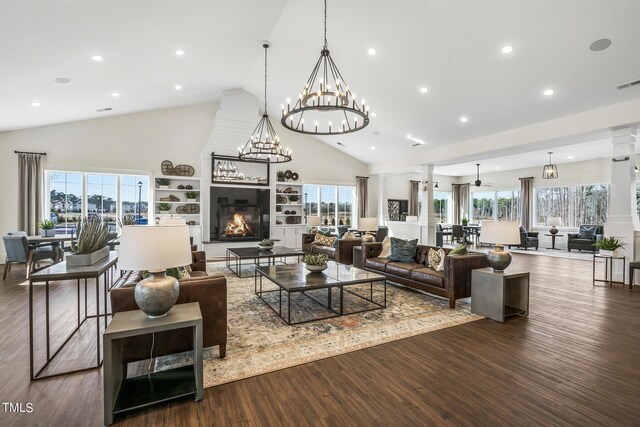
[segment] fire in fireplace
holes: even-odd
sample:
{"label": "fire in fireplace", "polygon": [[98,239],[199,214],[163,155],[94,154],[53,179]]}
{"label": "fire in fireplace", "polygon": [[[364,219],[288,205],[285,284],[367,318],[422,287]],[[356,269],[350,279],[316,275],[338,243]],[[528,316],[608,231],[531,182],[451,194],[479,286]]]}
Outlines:
{"label": "fire in fireplace", "polygon": [[226,226],[223,233],[225,237],[235,236],[242,237],[251,237],[256,236],[252,228],[244,219],[244,215],[241,213],[234,213],[231,221],[227,222]]}
{"label": "fire in fireplace", "polygon": [[220,240],[260,240],[262,235],[262,206],[253,204],[220,204],[218,216],[219,222],[219,230],[222,230],[219,237]]}

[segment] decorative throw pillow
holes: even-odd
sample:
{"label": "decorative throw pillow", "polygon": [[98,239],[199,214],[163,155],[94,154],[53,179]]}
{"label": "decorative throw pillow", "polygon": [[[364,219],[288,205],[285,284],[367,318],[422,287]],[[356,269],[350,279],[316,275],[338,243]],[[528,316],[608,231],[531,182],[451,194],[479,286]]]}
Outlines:
{"label": "decorative throw pillow", "polygon": [[443,249],[436,250],[432,249],[429,249],[428,256],[428,266],[433,269],[437,271],[444,271],[444,264],[445,254]]}
{"label": "decorative throw pillow", "polygon": [[456,255],[464,255],[468,254],[468,250],[466,245],[460,245],[450,251],[447,255],[449,256]]}
{"label": "decorative throw pillow", "polygon": [[324,234],[316,233],[314,243],[323,246],[333,246],[334,242],[338,239],[335,237],[322,235]]}
{"label": "decorative throw pillow", "polygon": [[331,237],[331,233],[330,231],[326,231],[318,230],[317,233],[322,235],[324,236]]}
{"label": "decorative throw pillow", "polygon": [[577,238],[580,239],[586,239],[590,240],[593,239],[594,235],[595,235],[596,227],[594,227],[580,226],[579,232]]}
{"label": "decorative throw pillow", "polygon": [[378,257],[383,258],[388,258],[391,254],[391,240],[389,236],[386,236],[383,241],[382,244],[382,250]]}
{"label": "decorative throw pillow", "polygon": [[391,261],[404,262],[410,263],[415,262],[415,258],[417,250],[417,245],[418,239],[408,241],[392,237],[391,240],[391,255],[387,258],[391,260]]}

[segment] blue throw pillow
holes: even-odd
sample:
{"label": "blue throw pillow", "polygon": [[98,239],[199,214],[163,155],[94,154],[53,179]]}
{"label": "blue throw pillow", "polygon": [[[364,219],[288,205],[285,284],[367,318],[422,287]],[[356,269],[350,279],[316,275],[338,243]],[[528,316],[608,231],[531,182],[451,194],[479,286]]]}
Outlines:
{"label": "blue throw pillow", "polygon": [[411,240],[409,241],[391,237],[391,255],[389,256],[389,260],[393,261],[410,263],[415,262],[415,259],[417,251],[417,245],[418,239]]}
{"label": "blue throw pillow", "polygon": [[580,226],[579,231],[579,233],[577,237],[579,239],[585,239],[592,240],[595,235],[596,227]]}

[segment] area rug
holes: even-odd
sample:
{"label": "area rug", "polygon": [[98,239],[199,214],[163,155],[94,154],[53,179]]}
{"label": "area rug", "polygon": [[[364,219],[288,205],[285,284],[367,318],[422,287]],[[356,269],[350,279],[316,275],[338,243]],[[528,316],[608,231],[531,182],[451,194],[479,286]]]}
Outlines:
{"label": "area rug", "polygon": [[[208,263],[209,274],[223,274],[227,277],[228,291],[228,338],[226,359],[219,359],[217,347],[204,349],[204,386],[210,387],[377,345],[477,320],[483,318],[470,313],[470,299],[458,300],[456,310],[449,309],[448,300],[432,296],[403,287],[388,285],[387,308],[383,309],[291,326],[286,325],[266,304],[255,295],[252,268],[248,265],[242,273],[252,277],[241,279],[232,274],[223,263]],[[155,370],[168,369],[191,363],[191,353],[156,358]]]}

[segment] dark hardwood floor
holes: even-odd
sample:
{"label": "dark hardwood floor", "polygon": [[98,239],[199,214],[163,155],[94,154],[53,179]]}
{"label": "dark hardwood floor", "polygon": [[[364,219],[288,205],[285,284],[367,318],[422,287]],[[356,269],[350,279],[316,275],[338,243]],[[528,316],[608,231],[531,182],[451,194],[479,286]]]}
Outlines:
{"label": "dark hardwood floor", "polygon": [[[116,424],[129,426],[152,425],[188,426],[199,425],[341,426],[382,425],[640,425],[640,407],[637,403],[640,381],[640,289],[593,287],[591,283],[591,262],[514,254],[513,267],[532,271],[530,314],[529,318],[513,318],[503,325],[486,319],[208,389],[202,402],[184,399],[117,417]],[[0,425],[53,425],[96,426],[102,424],[102,380],[100,370],[31,383],[29,377],[27,287],[18,285],[24,278],[22,269],[16,268],[0,286],[0,395],[2,402],[33,403],[33,413],[8,413],[0,406]],[[75,300],[75,287],[58,285],[55,305],[61,307],[64,298]],[[70,314],[59,309],[54,315],[59,321]]]}

